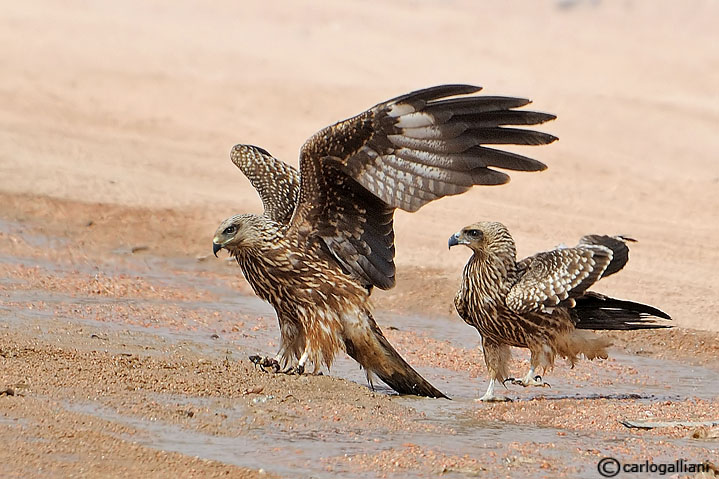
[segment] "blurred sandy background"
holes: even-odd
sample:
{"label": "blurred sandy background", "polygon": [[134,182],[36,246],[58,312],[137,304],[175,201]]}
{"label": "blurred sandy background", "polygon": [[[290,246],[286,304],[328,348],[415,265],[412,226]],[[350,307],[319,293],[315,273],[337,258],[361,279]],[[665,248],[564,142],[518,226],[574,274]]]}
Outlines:
{"label": "blurred sandy background", "polygon": [[486,93],[533,98],[533,108],[559,115],[542,129],[560,137],[554,145],[521,151],[546,163],[550,169],[540,174],[515,174],[510,186],[474,189],[468,194],[439,201],[412,215],[400,213],[397,218],[399,270],[425,265],[438,281],[456,284],[468,254],[446,250],[446,238],[465,224],[484,218],[506,222],[524,255],[564,242],[570,245],[585,233],[627,234],[639,239],[627,270],[599,287],[604,292],[654,304],[672,314],[679,326],[719,330],[719,239],[719,30],[719,1],[520,2],[402,1],[390,3],[311,1],[281,3],[213,1],[119,1],[1,2],[0,29],[0,191],[134,207],[206,211],[207,242],[185,246],[189,251],[207,253],[216,222],[231,214],[262,209],[253,189],[227,158],[234,143],[254,143],[295,165],[299,146],[316,130],[396,95],[435,84],[463,82],[483,85]]}

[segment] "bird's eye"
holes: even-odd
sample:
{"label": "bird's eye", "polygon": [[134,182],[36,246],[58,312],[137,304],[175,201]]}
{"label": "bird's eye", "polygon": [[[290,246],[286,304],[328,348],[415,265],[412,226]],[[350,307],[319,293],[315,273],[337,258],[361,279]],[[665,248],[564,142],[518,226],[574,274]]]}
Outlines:
{"label": "bird's eye", "polygon": [[473,238],[476,238],[480,236],[481,234],[482,233],[478,230],[474,229],[467,231],[467,235]]}
{"label": "bird's eye", "polygon": [[231,225],[227,227],[223,232],[224,235],[229,235],[235,233],[236,229],[237,228],[233,225]]}

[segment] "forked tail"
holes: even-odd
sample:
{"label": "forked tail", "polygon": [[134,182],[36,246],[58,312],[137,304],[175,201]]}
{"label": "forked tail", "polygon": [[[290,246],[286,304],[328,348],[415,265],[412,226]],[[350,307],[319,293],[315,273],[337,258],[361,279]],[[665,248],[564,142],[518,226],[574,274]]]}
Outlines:
{"label": "forked tail", "polygon": [[362,320],[344,326],[344,340],[347,353],[365,368],[368,378],[371,383],[371,373],[376,375],[389,386],[400,394],[409,394],[437,398],[448,398],[444,394],[433,386],[411,367],[398,353],[384,336],[371,315],[367,314]]}

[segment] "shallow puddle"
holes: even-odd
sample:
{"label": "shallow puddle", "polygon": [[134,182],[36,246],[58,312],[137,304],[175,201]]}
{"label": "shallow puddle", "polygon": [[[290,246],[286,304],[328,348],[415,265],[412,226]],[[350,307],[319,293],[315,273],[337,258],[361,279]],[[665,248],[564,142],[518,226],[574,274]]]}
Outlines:
{"label": "shallow puddle", "polygon": [[[481,455],[482,451],[505,450],[504,444],[526,442],[529,437],[539,447],[557,442],[557,431],[552,429],[473,421],[451,421],[452,426],[458,432],[450,437],[442,437],[435,434],[402,434],[386,435],[381,438],[356,436],[350,440],[339,434],[305,432],[301,434],[289,434],[285,431],[269,428],[258,433],[236,437],[209,435],[174,425],[122,415],[94,403],[71,403],[66,406],[68,410],[118,422],[148,433],[127,438],[153,447],[255,469],[262,469],[286,477],[336,477],[338,470],[327,471],[325,459],[362,454],[374,454],[389,450],[407,447],[407,443],[430,450],[443,450],[455,455]],[[556,453],[556,459],[561,460],[565,466],[581,466],[580,462],[566,454]],[[378,477],[375,472],[359,473],[353,470],[352,477]],[[402,471],[396,477],[418,477],[410,471]],[[427,420],[445,423],[450,417],[440,419],[436,418]],[[212,401],[196,401],[197,405],[211,405]]]}

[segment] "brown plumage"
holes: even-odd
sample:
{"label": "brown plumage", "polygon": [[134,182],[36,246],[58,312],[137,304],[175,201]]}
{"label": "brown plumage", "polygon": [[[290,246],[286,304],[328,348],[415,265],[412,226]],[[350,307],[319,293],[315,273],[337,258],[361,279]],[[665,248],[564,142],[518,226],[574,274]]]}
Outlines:
{"label": "brown plumage", "polygon": [[493,395],[495,382],[509,380],[510,345],[531,350],[530,371],[523,379],[513,381],[523,385],[547,385],[534,372],[536,368],[551,369],[556,355],[566,358],[573,365],[581,354],[589,359],[606,358],[609,341],[585,330],[590,329],[641,329],[667,327],[646,317],[670,318],[667,314],[653,307],[629,301],[610,298],[587,290],[599,279],[621,270],[628,261],[628,248],[625,242],[634,240],[619,236],[588,235],[582,238],[576,248],[563,247],[540,253],[517,262],[514,241],[504,224],[494,222],[480,222],[467,226],[449,238],[449,246],[466,245],[474,252],[464,269],[461,286],[455,298],[456,309],[466,323],[476,328],[481,335],[485,362],[490,375],[490,385],[482,400],[503,400]]}
{"label": "brown plumage", "polygon": [[530,103],[525,99],[468,95],[480,89],[469,85],[444,85],[407,94],[379,104],[365,112],[319,131],[307,141],[300,151],[300,173],[259,148],[241,144],[233,148],[232,159],[257,188],[266,210],[263,215],[236,215],[220,224],[213,241],[213,250],[226,249],[236,258],[256,294],[275,306],[281,331],[281,347],[274,361],[285,366],[297,362],[295,370],[302,371],[307,361],[313,362],[315,371],[323,364],[330,367],[337,352],[344,350],[367,370],[369,381],[373,372],[399,393],[438,397],[444,395],[415,372],[390,345],[372,317],[369,297],[372,287],[391,288],[395,281],[393,216],[396,208],[412,211],[439,197],[462,193],[474,185],[507,183],[509,177],[491,167],[535,172],[546,167],[536,160],[480,145],[487,144],[547,144],[557,139],[551,135],[526,129],[507,128],[503,125],[534,125],[555,118],[549,114],[514,109]]}
{"label": "brown plumage", "polygon": [[231,149],[230,157],[232,161],[247,177],[260,196],[263,204],[265,216],[276,222],[284,224],[289,223],[298,200],[300,188],[300,176],[296,169],[273,157],[265,150],[261,148],[247,145],[237,145]]}

